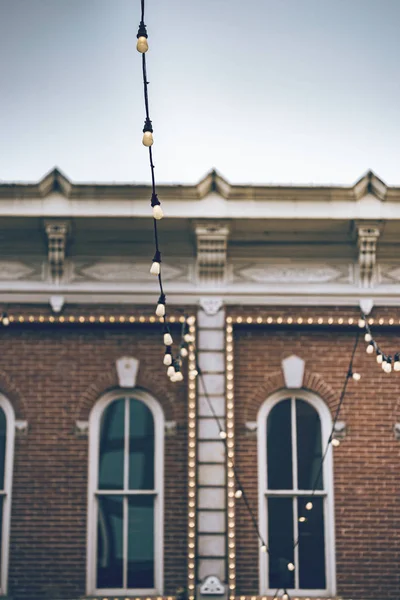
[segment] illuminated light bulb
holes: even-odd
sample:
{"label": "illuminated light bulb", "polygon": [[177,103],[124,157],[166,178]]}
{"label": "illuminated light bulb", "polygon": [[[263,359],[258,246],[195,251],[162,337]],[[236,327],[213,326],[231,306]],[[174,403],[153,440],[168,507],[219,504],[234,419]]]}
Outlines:
{"label": "illuminated light bulb", "polygon": [[194,336],[189,333],[186,333],[184,336],[184,341],[188,343],[190,343],[194,342]]}
{"label": "illuminated light bulb", "polygon": [[153,209],[153,215],[154,219],[158,220],[162,219],[164,215],[161,206],[160,202],[156,194],[154,192],[152,195],[151,201],[151,205]]}
{"label": "illuminated light bulb", "polygon": [[267,547],[264,543],[260,548],[262,552],[266,553],[267,551]]}
{"label": "illuminated light bulb", "polygon": [[364,337],[365,342],[371,342],[372,338],[371,334],[370,333],[366,333]]}
{"label": "illuminated light bulb", "polygon": [[189,372],[189,376],[191,379],[195,379],[198,375],[198,371],[195,369],[194,369]]}
{"label": "illuminated light bulb", "polygon": [[367,346],[366,350],[367,354],[373,354],[374,351],[374,347],[372,343],[371,343]]}
{"label": "illuminated light bulb", "polygon": [[168,365],[167,374],[171,379],[175,374],[175,369],[173,365],[171,364],[169,367]]}
{"label": "illuminated light bulb", "polygon": [[169,366],[172,365],[172,356],[171,347],[169,346],[167,346],[164,356],[163,363],[165,366]]}
{"label": "illuminated light bulb", "polygon": [[149,118],[146,118],[145,123],[143,130],[143,136],[142,141],[143,145],[147,147],[151,147],[152,146],[154,142],[153,135],[153,131],[152,124]]}
{"label": "illuminated light bulb", "polygon": [[396,372],[400,371],[400,357],[398,353],[396,353],[394,359],[394,363],[393,368]]}
{"label": "illuminated light bulb", "polygon": [[178,381],[177,377],[177,373],[174,371],[173,375],[170,377],[170,381],[172,382],[176,382]]}
{"label": "illuminated light bulb", "polygon": [[336,438],[333,438],[331,442],[332,446],[337,447],[340,445],[340,440]]}
{"label": "illuminated light bulb", "polygon": [[179,381],[179,382],[183,380],[183,375],[181,371],[177,371],[179,372],[176,372],[175,377],[175,381]]}
{"label": "illuminated light bulb", "polygon": [[392,361],[391,357],[388,357],[385,364],[384,365],[384,371],[387,373],[391,373],[392,369]]}
{"label": "illuminated light bulb", "polygon": [[227,437],[227,433],[225,431],[221,431],[220,430],[219,435],[221,439],[226,439]]}
{"label": "illuminated light bulb", "polygon": [[183,358],[187,357],[188,353],[188,351],[186,347],[182,346],[180,350],[180,354]]}
{"label": "illuminated light bulb", "polygon": [[5,311],[2,315],[1,320],[2,325],[4,326],[8,326],[10,323],[9,317],[8,316],[6,312]]}
{"label": "illuminated light bulb", "polygon": [[294,571],[295,569],[295,565],[293,563],[289,562],[287,566],[288,570],[290,571]]}
{"label": "illuminated light bulb", "polygon": [[186,321],[189,326],[190,326],[194,325],[195,321],[195,317],[194,316],[190,316],[187,320],[188,321]]}
{"label": "illuminated light bulb", "polygon": [[168,328],[166,326],[164,329],[163,341],[165,346],[172,346],[173,342],[173,340]]}
{"label": "illuminated light bulb", "polygon": [[378,364],[382,364],[383,360],[383,357],[380,351],[377,351],[377,353],[376,360]]}
{"label": "illuminated light bulb", "polygon": [[360,381],[361,377],[361,374],[357,372],[353,372],[355,373],[352,373],[352,377],[354,381]]}
{"label": "illuminated light bulb", "polygon": [[239,499],[242,498],[243,493],[241,489],[237,489],[239,490],[236,490],[235,494],[235,498]]}
{"label": "illuminated light bulb", "polygon": [[147,52],[149,48],[147,40],[148,39],[144,36],[140,36],[137,41],[136,47],[138,52],[142,53],[142,54]]}
{"label": "illuminated light bulb", "polygon": [[165,307],[166,297],[164,293],[160,294],[160,295],[156,309],[156,315],[159,317],[164,317],[165,315]]}
{"label": "illuminated light bulb", "polygon": [[284,593],[282,596],[282,600],[289,600],[289,597],[287,593]]}
{"label": "illuminated light bulb", "polygon": [[150,269],[150,273],[157,276],[160,274],[161,267],[160,269],[161,258],[161,255],[159,251],[157,250],[154,255],[152,264]]}
{"label": "illuminated light bulb", "polygon": [[309,511],[313,509],[313,504],[310,500],[309,503],[308,501],[305,507],[307,511],[308,510]]}
{"label": "illuminated light bulb", "polygon": [[364,328],[366,324],[366,323],[365,319],[361,318],[360,318],[358,322],[358,326],[361,328]]}
{"label": "illuminated light bulb", "polygon": [[301,523],[303,523],[307,522],[307,518],[303,516],[302,515],[299,519],[300,524]]}

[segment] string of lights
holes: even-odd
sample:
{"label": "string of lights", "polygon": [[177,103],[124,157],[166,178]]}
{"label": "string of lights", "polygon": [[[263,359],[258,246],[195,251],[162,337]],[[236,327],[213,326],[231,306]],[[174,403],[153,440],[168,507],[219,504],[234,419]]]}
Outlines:
{"label": "string of lights", "polygon": [[393,355],[385,353],[373,337],[366,315],[362,313],[358,323],[360,329],[365,330],[364,340],[367,344],[366,350],[367,354],[376,356],[376,362],[381,366],[383,371],[388,374],[393,371],[400,372],[400,354],[398,351]]}
{"label": "string of lights", "polygon": [[[336,427],[346,395],[347,388],[349,380],[352,379],[357,382],[361,379],[361,375],[353,369],[354,358],[359,342],[359,332],[358,330],[356,336],[344,382],[334,416],[330,433],[315,476],[311,494],[306,495],[308,499],[304,507],[305,511],[309,511],[313,510],[313,504],[312,499],[316,493],[322,472],[324,463],[329,451],[331,445],[336,448],[341,442],[335,435]],[[235,499],[242,499],[251,521],[259,542],[261,551],[267,553],[272,557],[272,552],[268,546],[258,525],[257,518],[252,508],[236,467],[232,459],[228,459],[228,468],[233,471],[236,484]],[[221,441],[225,446],[225,450],[227,453],[227,433],[223,427],[211,400],[201,368],[198,362],[196,349],[193,343],[192,348],[196,355],[196,373],[201,381],[202,391],[210,411],[217,425]],[[283,576],[288,572],[294,571],[296,567],[294,563],[278,557],[279,563],[284,571]],[[286,588],[279,588],[275,594],[273,600],[278,599],[281,589],[283,593],[281,597],[282,600],[290,600],[290,596]],[[299,521],[305,523],[308,519],[303,515],[299,515]],[[298,537],[293,546],[293,550],[299,545],[300,537]]]}
{"label": "string of lights", "polygon": [[172,370],[170,370],[170,365],[174,367],[173,376],[173,381],[181,381],[183,378],[180,368],[180,363],[179,358],[174,360],[172,354],[172,347],[173,341],[167,317],[166,296],[163,285],[162,274],[162,257],[159,240],[158,231],[158,221],[162,219],[164,215],[157,193],[152,147],[154,142],[152,121],[150,115],[147,72],[146,55],[149,48],[147,28],[144,21],[145,15],[145,0],[141,0],[141,16],[137,36],[137,43],[136,47],[138,51],[142,56],[142,70],[144,97],[145,113],[145,118],[142,142],[144,146],[148,148],[151,177],[152,191],[150,204],[152,208],[155,251],[150,269],[150,273],[158,278],[159,290],[159,296],[155,312],[157,316],[164,319],[163,332],[163,341],[166,348],[164,359],[164,363],[170,371],[172,378]]}

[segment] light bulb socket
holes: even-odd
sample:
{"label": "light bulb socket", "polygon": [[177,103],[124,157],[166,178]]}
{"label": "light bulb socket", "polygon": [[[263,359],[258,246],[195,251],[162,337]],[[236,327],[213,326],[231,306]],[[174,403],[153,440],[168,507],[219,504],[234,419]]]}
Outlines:
{"label": "light bulb socket", "polygon": [[158,304],[166,305],[164,304],[166,304],[166,297],[164,293],[161,293],[158,300]]}
{"label": "light bulb socket", "polygon": [[151,205],[154,209],[155,206],[160,206],[161,204],[157,196],[157,194],[153,193],[151,199]]}
{"label": "light bulb socket", "polygon": [[147,117],[146,116],[145,125],[144,123],[143,133],[149,132],[153,133],[152,121]]}
{"label": "light bulb socket", "polygon": [[156,251],[153,258],[153,263],[156,262],[161,264],[161,254],[159,250],[156,250]]}
{"label": "light bulb socket", "polygon": [[138,29],[137,38],[143,37],[148,38],[147,29],[145,23],[142,21],[141,20]]}

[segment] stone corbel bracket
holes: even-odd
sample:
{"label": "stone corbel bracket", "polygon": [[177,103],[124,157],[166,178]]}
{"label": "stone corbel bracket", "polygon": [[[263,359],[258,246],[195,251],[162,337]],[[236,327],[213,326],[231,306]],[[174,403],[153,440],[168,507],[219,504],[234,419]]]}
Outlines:
{"label": "stone corbel bracket", "polygon": [[228,225],[224,223],[203,223],[199,222],[195,224],[195,230],[197,250],[197,259],[196,263],[197,271],[197,279],[199,283],[206,284],[221,284],[226,281],[227,267],[227,250],[229,231]]}
{"label": "stone corbel bracket", "polygon": [[75,423],[75,434],[79,437],[85,438],[88,436],[89,428],[89,422],[86,420],[77,420]]}
{"label": "stone corbel bracket", "polygon": [[28,432],[28,422],[25,420],[16,420],[15,423],[15,430],[16,434],[18,437],[26,435]]}
{"label": "stone corbel bracket", "polygon": [[395,439],[399,441],[400,441],[400,423],[396,423],[394,426],[394,431]]}
{"label": "stone corbel bracket", "polygon": [[50,278],[52,282],[57,284],[62,281],[64,274],[65,261],[67,240],[70,229],[69,221],[54,219],[44,221],[44,225],[47,239],[48,262],[49,266]]}
{"label": "stone corbel bracket", "polygon": [[377,244],[380,234],[380,227],[376,224],[362,224],[357,224],[358,240],[358,246],[359,282],[361,288],[369,288],[373,287],[377,279],[376,270],[376,258]]}

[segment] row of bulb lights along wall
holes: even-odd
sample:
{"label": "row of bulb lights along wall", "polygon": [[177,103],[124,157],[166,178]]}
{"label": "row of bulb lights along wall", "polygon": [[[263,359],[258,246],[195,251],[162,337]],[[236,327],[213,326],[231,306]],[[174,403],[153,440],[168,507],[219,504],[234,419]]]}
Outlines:
{"label": "row of bulb lights along wall", "polygon": [[364,339],[367,344],[366,350],[367,354],[371,355],[375,354],[377,363],[381,366],[383,371],[388,374],[393,371],[400,372],[400,354],[395,352],[394,356],[385,354],[373,338],[367,319],[363,317],[359,319],[358,325],[361,329],[365,329]]}

